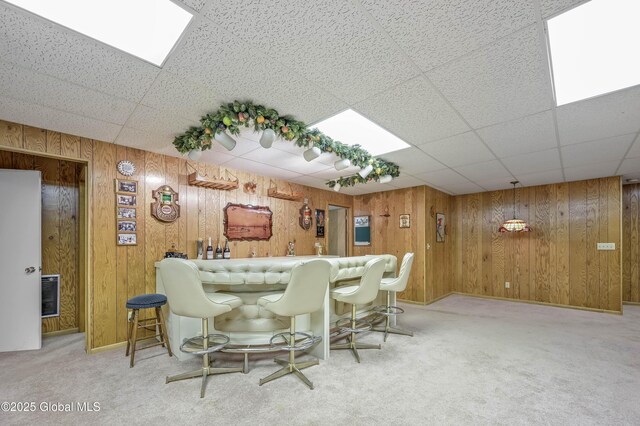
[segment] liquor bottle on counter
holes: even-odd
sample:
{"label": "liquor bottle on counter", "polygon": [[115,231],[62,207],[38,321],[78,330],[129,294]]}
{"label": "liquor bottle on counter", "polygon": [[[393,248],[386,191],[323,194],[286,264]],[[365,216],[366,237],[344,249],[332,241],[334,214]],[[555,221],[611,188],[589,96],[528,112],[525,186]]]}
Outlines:
{"label": "liquor bottle on counter", "polygon": [[213,250],[211,237],[209,237],[208,244],[206,252],[207,260],[213,260]]}
{"label": "liquor bottle on counter", "polygon": [[226,259],[231,259],[231,253],[228,242],[228,239],[226,239],[223,256],[225,260]]}
{"label": "liquor bottle on counter", "polygon": [[220,242],[218,241],[216,250],[216,254],[215,258],[218,259],[223,259],[223,252],[220,245]]}

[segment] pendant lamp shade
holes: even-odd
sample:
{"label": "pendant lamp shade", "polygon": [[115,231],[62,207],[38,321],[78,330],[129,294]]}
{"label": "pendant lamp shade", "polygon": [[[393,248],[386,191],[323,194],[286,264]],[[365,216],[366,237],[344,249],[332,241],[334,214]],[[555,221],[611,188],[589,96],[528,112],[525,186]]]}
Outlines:
{"label": "pendant lamp shade", "polygon": [[218,142],[228,150],[230,151],[234,149],[236,145],[236,141],[230,136],[225,132],[220,132],[215,134],[214,139]]}
{"label": "pendant lamp shade", "polygon": [[516,208],[515,197],[516,185],[520,182],[518,181],[509,182],[513,185],[513,219],[506,220],[499,229],[499,232],[503,233],[508,232],[528,232],[531,230],[528,224],[523,220],[516,218]]}
{"label": "pendant lamp shade", "polygon": [[385,184],[391,182],[393,179],[394,178],[390,175],[384,175],[380,177],[379,182]]}
{"label": "pendant lamp shade", "polygon": [[275,132],[271,129],[265,129],[261,136],[260,141],[259,141],[262,147],[265,148],[270,148],[275,140],[276,136]]}
{"label": "pendant lamp shade", "polygon": [[314,146],[304,151],[303,156],[306,161],[309,162],[317,158],[321,155],[321,152],[319,148]]}
{"label": "pendant lamp shade", "polygon": [[338,171],[344,170],[344,169],[348,168],[351,164],[351,163],[350,159],[343,159],[336,161],[334,164],[335,169]]}
{"label": "pendant lamp shade", "polygon": [[365,168],[360,170],[358,173],[362,178],[366,178],[371,172],[373,170],[373,166],[370,164],[365,167]]}
{"label": "pendant lamp shade", "polygon": [[197,161],[201,158],[202,154],[202,151],[198,149],[192,149],[194,150],[190,150],[188,154],[188,158],[193,161]]}
{"label": "pendant lamp shade", "polygon": [[341,184],[337,182],[336,182],[333,188],[334,191],[339,192],[341,188]]}

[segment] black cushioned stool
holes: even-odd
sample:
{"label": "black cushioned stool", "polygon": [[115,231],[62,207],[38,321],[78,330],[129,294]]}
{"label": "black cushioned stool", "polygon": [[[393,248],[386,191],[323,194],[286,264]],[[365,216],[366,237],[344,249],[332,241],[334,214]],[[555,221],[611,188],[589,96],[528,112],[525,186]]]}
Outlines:
{"label": "black cushioned stool", "polygon": [[[161,294],[147,294],[134,297],[128,300],[125,308],[133,310],[129,318],[128,331],[128,336],[126,352],[126,356],[128,356],[131,348],[130,367],[134,367],[134,360],[136,349],[136,343],[143,340],[160,337],[160,341],[156,343],[139,348],[139,350],[159,345],[166,346],[169,356],[172,356],[169,340],[167,335],[166,324],[162,311],[162,307],[167,303],[167,297]],[[159,334],[152,336],[137,338],[137,330],[140,328],[147,328],[151,326],[158,327]],[[154,308],[156,313],[155,317],[139,320],[139,309]],[[153,325],[148,323],[154,321]]]}

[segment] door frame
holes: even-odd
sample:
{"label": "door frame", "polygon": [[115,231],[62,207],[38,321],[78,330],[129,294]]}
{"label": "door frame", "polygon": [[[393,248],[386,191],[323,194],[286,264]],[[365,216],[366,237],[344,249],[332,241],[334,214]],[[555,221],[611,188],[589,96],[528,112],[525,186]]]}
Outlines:
{"label": "door frame", "polygon": [[81,164],[86,172],[86,176],[84,185],[80,184],[78,189],[80,200],[84,194],[84,203],[79,203],[80,217],[83,213],[86,220],[83,227],[79,228],[79,249],[82,253],[84,261],[79,267],[85,272],[80,275],[80,285],[84,287],[85,296],[83,301],[84,305],[85,318],[84,322],[85,336],[85,353],[91,353],[92,321],[92,314],[90,301],[92,296],[92,286],[91,273],[92,257],[89,249],[92,238],[91,231],[91,225],[92,217],[91,213],[92,187],[92,162],[88,159],[77,158],[20,148],[5,146],[0,145],[0,150],[5,151],[29,155],[66,161]]}
{"label": "door frame", "polygon": [[[347,213],[346,236],[347,239],[346,244],[347,256],[349,257],[353,256],[353,242],[352,217],[352,206],[344,205],[340,203],[331,202],[327,202],[326,207],[326,216],[324,217],[329,217],[330,206],[340,207],[346,209]],[[327,232],[327,250],[328,252],[328,246],[329,232]],[[331,223],[329,219],[328,225],[331,226]]]}

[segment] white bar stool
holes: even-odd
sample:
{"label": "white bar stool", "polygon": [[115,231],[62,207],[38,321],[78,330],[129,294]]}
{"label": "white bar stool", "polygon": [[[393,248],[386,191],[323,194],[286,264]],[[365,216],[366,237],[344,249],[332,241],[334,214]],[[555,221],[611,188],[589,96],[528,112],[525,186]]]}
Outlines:
{"label": "white bar stool", "polygon": [[208,334],[208,319],[230,311],[242,304],[241,299],[235,296],[212,293],[205,294],[197,267],[192,261],[174,258],[168,258],[161,261],[159,269],[161,274],[170,309],[174,314],[194,318],[200,318],[202,322],[202,334],[186,340],[180,347],[180,351],[196,355],[202,355],[204,365],[200,369],[166,378],[166,383],[198,377],[202,377],[200,398],[204,398],[206,380],[209,375],[239,372],[243,371],[243,368],[214,368],[210,366],[210,354],[223,348],[229,341],[228,336],[221,334]]}
{"label": "white bar stool", "polygon": [[[379,290],[379,286],[385,269],[385,260],[378,258],[366,263],[362,277],[359,285],[344,286],[335,288],[330,292],[331,298],[341,302],[352,304],[350,323],[350,327],[341,327],[340,333],[350,332],[349,342],[341,344],[330,345],[332,350],[347,349],[351,350],[357,362],[360,363],[360,357],[357,349],[381,349],[381,345],[375,345],[356,342],[356,334],[369,330],[373,327],[368,321],[358,320],[356,314],[356,305],[370,303],[376,298]],[[336,324],[339,328],[343,320],[339,320]]]}
{"label": "white bar stool", "polygon": [[281,369],[260,380],[260,385],[293,373],[311,389],[315,386],[300,370],[319,364],[318,360],[314,360],[300,363],[295,363],[295,352],[308,349],[320,341],[321,337],[295,331],[295,316],[315,312],[322,307],[327,290],[330,276],[330,264],[324,260],[313,260],[298,264],[292,268],[290,280],[283,294],[276,294],[260,297],[256,303],[277,315],[290,317],[290,332],[276,334],[271,339],[271,345],[275,345],[275,339],[282,338],[285,342],[281,349],[289,351],[288,360],[273,359],[275,363],[282,365]]}
{"label": "white bar stool", "polygon": [[402,335],[413,336],[413,332],[390,326],[390,317],[399,315],[405,312],[401,307],[391,305],[391,292],[400,292],[404,291],[407,285],[414,257],[414,253],[406,253],[402,261],[398,277],[394,278],[382,278],[379,289],[382,291],[387,291],[387,301],[385,306],[378,306],[374,308],[374,311],[381,315],[385,316],[385,326],[382,328],[373,328],[373,331],[384,332],[384,342],[386,342],[389,333]]}

